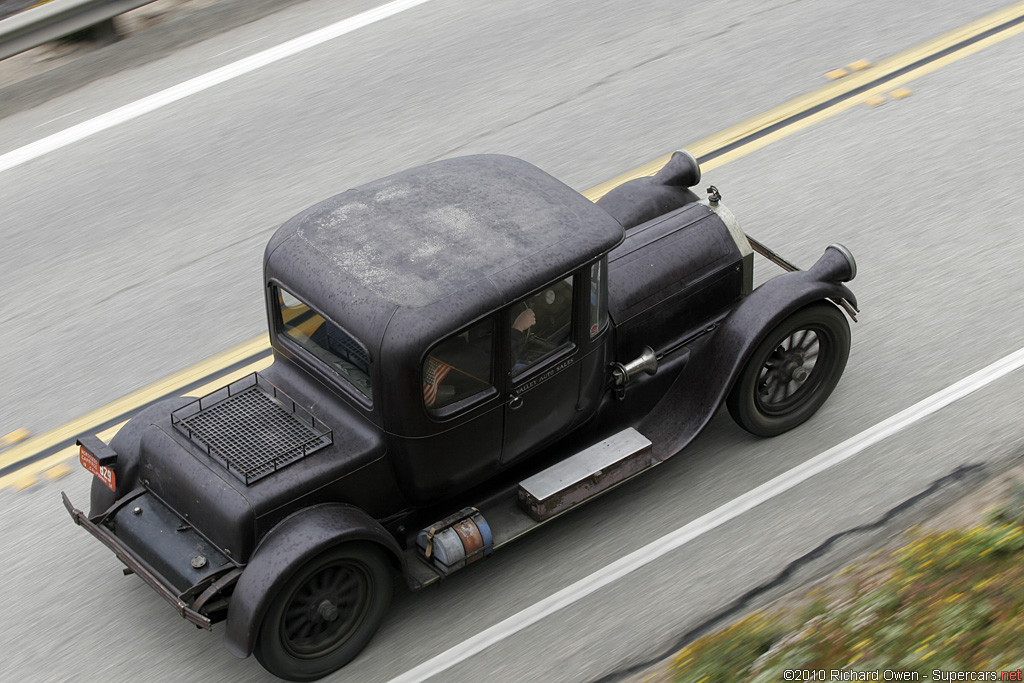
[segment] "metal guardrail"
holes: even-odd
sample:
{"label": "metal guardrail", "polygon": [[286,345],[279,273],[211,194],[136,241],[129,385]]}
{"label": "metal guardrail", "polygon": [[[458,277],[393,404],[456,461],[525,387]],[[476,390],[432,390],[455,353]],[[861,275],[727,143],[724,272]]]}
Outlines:
{"label": "metal guardrail", "polygon": [[118,15],[148,4],[155,0],[52,0],[41,5],[20,12],[0,22],[0,60],[45,43],[91,27],[101,25]]}

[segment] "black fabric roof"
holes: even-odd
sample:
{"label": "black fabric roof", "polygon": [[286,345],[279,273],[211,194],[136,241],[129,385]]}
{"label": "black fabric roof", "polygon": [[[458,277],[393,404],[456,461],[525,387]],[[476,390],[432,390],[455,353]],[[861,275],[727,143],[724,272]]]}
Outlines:
{"label": "black fabric roof", "polygon": [[[445,319],[464,311],[495,309],[531,287],[538,287],[617,245],[623,238],[623,229],[614,218],[574,190],[529,163],[509,156],[481,155],[446,160],[407,170],[350,190],[319,203],[285,223],[273,236],[266,250],[266,276],[282,279],[298,294],[373,345],[397,309],[427,309],[455,295],[464,304],[445,303]],[[398,315],[396,323],[411,316]]]}

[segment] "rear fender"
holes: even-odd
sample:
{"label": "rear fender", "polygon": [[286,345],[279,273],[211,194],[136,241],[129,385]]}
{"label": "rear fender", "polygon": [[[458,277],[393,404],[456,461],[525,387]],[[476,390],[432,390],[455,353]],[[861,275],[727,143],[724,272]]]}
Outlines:
{"label": "rear fender", "polygon": [[275,594],[289,577],[309,560],[332,547],[345,542],[369,542],[382,546],[404,572],[404,559],[398,543],[379,523],[363,511],[353,506],[341,504],[326,504],[302,510],[284,519],[266,535],[251,557],[236,585],[229,604],[224,641],[226,649],[237,657],[244,658],[252,654],[262,620]]}
{"label": "rear fender", "polygon": [[804,306],[826,299],[845,300],[857,308],[856,298],[842,282],[852,279],[856,267],[841,248],[830,246],[810,270],[786,273],[766,282],[741,301],[714,332],[703,347],[700,359],[691,359],[659,402],[637,429],[653,442],[653,454],[662,462],[677,454],[691,442],[707,424],[724,401],[749,357],[764,336],[790,315]]}

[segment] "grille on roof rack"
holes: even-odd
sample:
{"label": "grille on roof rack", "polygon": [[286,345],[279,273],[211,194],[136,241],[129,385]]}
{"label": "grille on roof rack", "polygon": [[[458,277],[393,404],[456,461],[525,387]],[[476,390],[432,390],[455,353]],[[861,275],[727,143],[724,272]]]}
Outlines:
{"label": "grille on roof rack", "polygon": [[248,485],[281,468],[333,443],[333,433],[271,383],[256,372],[189,403],[170,413],[173,426]]}

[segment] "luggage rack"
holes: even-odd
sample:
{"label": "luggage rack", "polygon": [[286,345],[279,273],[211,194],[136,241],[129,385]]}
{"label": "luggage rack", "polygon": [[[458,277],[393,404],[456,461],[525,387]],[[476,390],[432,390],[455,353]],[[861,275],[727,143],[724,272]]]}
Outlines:
{"label": "luggage rack", "polygon": [[333,433],[269,381],[254,373],[184,405],[171,413],[171,422],[174,427],[248,486],[275,471],[333,443]]}

